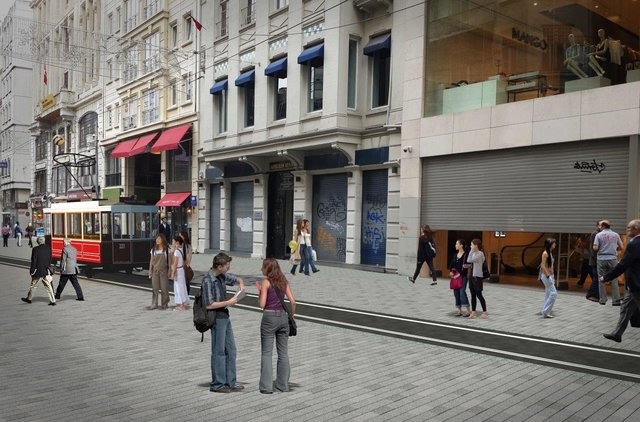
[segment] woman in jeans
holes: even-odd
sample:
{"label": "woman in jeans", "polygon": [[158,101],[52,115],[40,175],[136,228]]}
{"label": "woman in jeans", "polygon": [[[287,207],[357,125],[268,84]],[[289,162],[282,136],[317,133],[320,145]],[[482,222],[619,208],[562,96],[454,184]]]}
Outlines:
{"label": "woman in jeans", "polygon": [[[289,391],[289,384],[290,368],[288,356],[288,344],[289,330],[288,315],[280,300],[279,296],[284,300],[285,295],[289,299],[292,317],[295,313],[295,300],[289,285],[276,260],[271,257],[263,260],[262,273],[266,278],[261,282],[255,282],[259,293],[259,303],[263,311],[260,329],[261,337],[261,371],[259,385],[260,392],[264,394],[272,394],[274,385],[277,390],[284,392]],[[276,380],[273,384],[273,370],[272,355],[274,336],[276,340],[277,361]]]}
{"label": "woman in jeans", "polygon": [[472,310],[468,318],[476,318],[476,313],[477,299],[480,301],[483,311],[479,318],[487,318],[486,302],[482,294],[483,286],[483,265],[485,261],[485,256],[482,249],[482,243],[480,239],[473,239],[471,243],[471,249],[467,261],[472,264],[472,275],[470,285],[471,301]]}
{"label": "woman in jeans", "polygon": [[[462,276],[462,288],[453,290],[457,311],[456,316],[460,316],[469,317],[469,303],[466,290],[468,279],[467,274],[468,270],[471,266],[467,262],[466,242],[462,239],[458,239],[455,244],[456,253],[453,258],[450,267],[451,270],[455,269]],[[453,271],[450,272],[450,277],[453,277]]]}
{"label": "woman in jeans", "polygon": [[312,272],[315,273],[319,271],[315,266],[315,262],[313,258],[312,251],[311,237],[310,224],[309,220],[305,219],[303,221],[303,229],[302,234],[304,238],[304,241],[301,245],[301,253],[303,256],[303,261],[301,269],[304,271],[305,275],[309,276],[309,268],[311,268]]}
{"label": "woman in jeans", "polygon": [[556,240],[552,238],[546,238],[544,246],[544,250],[542,254],[539,277],[545,287],[545,298],[541,309],[538,314],[545,318],[553,318],[551,312],[557,297],[557,291],[555,285],[555,280],[553,270],[554,259],[552,253],[556,246]]}

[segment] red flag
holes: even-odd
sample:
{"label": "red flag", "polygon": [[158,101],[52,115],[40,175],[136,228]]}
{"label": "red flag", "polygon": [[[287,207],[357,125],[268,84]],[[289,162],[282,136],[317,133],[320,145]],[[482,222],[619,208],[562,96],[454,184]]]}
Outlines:
{"label": "red flag", "polygon": [[43,81],[45,85],[48,85],[48,80],[46,64],[44,66],[44,70]]}
{"label": "red flag", "polygon": [[201,23],[192,16],[191,15],[191,19],[192,19],[195,26],[198,31],[202,30],[203,27]]}

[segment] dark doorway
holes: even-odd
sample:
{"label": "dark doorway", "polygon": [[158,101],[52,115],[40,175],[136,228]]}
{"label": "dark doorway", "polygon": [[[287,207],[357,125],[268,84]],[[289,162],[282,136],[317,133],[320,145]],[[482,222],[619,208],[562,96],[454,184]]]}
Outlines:
{"label": "dark doorway", "polygon": [[279,259],[284,259],[288,258],[290,251],[287,243],[292,239],[293,229],[293,192],[294,178],[292,173],[288,172],[278,172],[269,174],[268,189],[268,206],[267,229],[267,246],[266,250],[267,256]]}

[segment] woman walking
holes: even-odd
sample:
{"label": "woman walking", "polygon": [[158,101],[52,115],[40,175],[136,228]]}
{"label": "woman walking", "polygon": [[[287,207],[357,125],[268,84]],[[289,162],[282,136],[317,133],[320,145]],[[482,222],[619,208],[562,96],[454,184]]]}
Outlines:
{"label": "woman walking", "polygon": [[169,271],[171,267],[170,263],[168,242],[163,234],[158,234],[155,239],[155,244],[150,253],[149,276],[152,283],[152,303],[147,309],[152,310],[158,308],[158,297],[160,292],[161,302],[161,309],[166,310],[169,303],[169,292],[168,281]]}
{"label": "woman walking", "polygon": [[436,255],[436,246],[433,237],[433,232],[427,224],[421,227],[420,236],[418,240],[417,263],[413,277],[408,277],[409,281],[415,283],[423,265],[426,262],[430,270],[432,278],[432,286],[437,284],[437,276],[434,267],[433,260]]}
{"label": "woman walking", "polygon": [[468,318],[476,318],[476,312],[477,300],[480,301],[483,311],[479,318],[488,318],[487,310],[485,298],[483,296],[483,281],[484,277],[483,272],[483,268],[485,260],[485,256],[482,249],[482,243],[480,239],[473,239],[471,243],[471,249],[467,261],[472,264],[472,274],[470,286],[471,300],[471,304],[472,310]]}
{"label": "woman walking", "polygon": [[466,243],[464,239],[458,239],[455,244],[456,253],[453,258],[450,267],[450,277],[454,277],[453,270],[456,270],[462,278],[462,288],[453,290],[455,300],[455,304],[457,311],[455,316],[460,316],[469,317],[469,303],[466,291],[468,280],[468,269],[472,266],[467,263],[467,257],[468,255],[465,249]]}
{"label": "woman walking", "polygon": [[174,310],[185,310],[190,303],[188,294],[187,293],[185,275],[183,266],[185,258],[184,258],[182,250],[184,243],[181,237],[178,235],[173,238],[173,262],[171,274],[173,279],[174,299],[175,306]]}
{"label": "woman walking", "polygon": [[557,291],[555,285],[555,280],[553,270],[554,259],[552,253],[556,246],[556,240],[552,238],[546,238],[544,245],[544,250],[542,253],[539,277],[545,287],[545,296],[543,304],[539,314],[544,318],[553,318],[551,312],[557,297]]}
{"label": "woman walking", "polygon": [[[271,257],[263,260],[262,273],[266,278],[261,282],[255,282],[259,293],[259,303],[263,311],[260,329],[261,339],[261,371],[259,385],[260,392],[264,394],[271,394],[274,386],[277,390],[284,392],[289,391],[289,384],[290,368],[288,354],[288,343],[289,331],[288,314],[282,303],[285,295],[290,300],[291,316],[295,315],[295,299],[284,275],[281,270],[277,261]],[[272,356],[274,337],[276,341],[277,359],[276,380],[273,384],[273,369]]]}
{"label": "woman walking", "polygon": [[313,273],[319,272],[315,265],[315,261],[313,257],[313,252],[311,240],[311,233],[310,224],[309,220],[305,219],[303,221],[303,227],[302,234],[304,238],[304,241],[301,246],[301,252],[304,260],[302,264],[302,268],[305,275],[309,276],[309,269],[310,267]]}
{"label": "woman walking", "polygon": [[[182,252],[185,259],[184,265],[191,267],[191,262],[193,253],[193,249],[191,244],[189,235],[186,230],[182,230],[179,235],[182,239],[184,243],[183,244]],[[191,294],[190,293],[190,281],[186,281],[187,295]]]}
{"label": "woman walking", "polygon": [[301,252],[301,245],[304,241],[303,228],[304,228],[302,218],[296,221],[296,226],[293,233],[293,237],[292,241],[296,241],[296,248],[291,250],[290,262],[292,263],[292,268],[290,271],[291,274],[295,276],[296,272],[296,268],[300,265],[300,269],[302,273],[303,264],[302,262],[303,258]]}

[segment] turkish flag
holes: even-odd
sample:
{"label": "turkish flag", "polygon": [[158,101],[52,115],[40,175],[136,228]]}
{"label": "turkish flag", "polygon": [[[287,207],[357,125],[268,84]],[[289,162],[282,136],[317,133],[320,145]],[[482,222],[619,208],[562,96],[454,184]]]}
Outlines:
{"label": "turkish flag", "polygon": [[191,17],[192,21],[193,20],[195,26],[198,31],[202,30],[203,27],[201,23],[192,16]]}
{"label": "turkish flag", "polygon": [[48,80],[46,64],[44,66],[44,70],[43,81],[45,85],[48,85]]}

